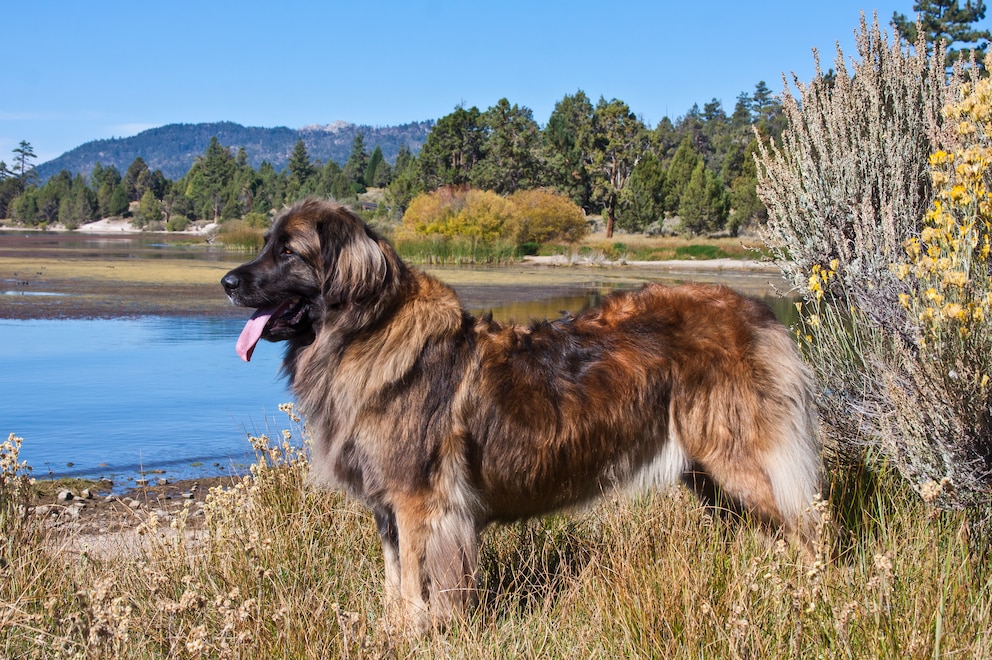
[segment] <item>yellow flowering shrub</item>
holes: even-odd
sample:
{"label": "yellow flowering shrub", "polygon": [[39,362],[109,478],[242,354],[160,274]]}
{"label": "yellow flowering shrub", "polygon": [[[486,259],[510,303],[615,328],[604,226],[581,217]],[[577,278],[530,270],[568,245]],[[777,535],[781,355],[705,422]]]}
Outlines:
{"label": "yellow flowering shrub", "polygon": [[992,311],[992,280],[990,276],[990,255],[992,248],[992,81],[985,79],[963,87],[960,101],[944,108],[944,118],[955,130],[957,143],[952,151],[939,150],[930,156],[931,176],[934,187],[934,201],[926,214],[920,235],[904,242],[906,261],[892,265],[894,274],[908,285],[908,292],[899,293],[899,303],[909,313],[911,324],[918,327],[920,348],[934,353],[950,373],[985,387],[989,381],[989,350],[992,345],[992,334],[986,322]]}

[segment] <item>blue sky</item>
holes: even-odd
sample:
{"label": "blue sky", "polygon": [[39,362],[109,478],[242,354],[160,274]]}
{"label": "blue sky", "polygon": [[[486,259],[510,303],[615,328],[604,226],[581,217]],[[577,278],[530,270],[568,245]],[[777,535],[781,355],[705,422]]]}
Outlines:
{"label": "blue sky", "polygon": [[92,139],[129,136],[148,128],[173,123],[232,121],[250,126],[301,126],[342,120],[359,124],[386,125],[443,117],[461,103],[485,109],[504,97],[533,111],[535,119],[543,126],[557,101],[581,88],[594,102],[600,97],[622,99],[651,126],[717,97],[730,112],[738,96],[763,79],[776,94],[782,90],[782,74],[794,72],[804,81],[813,76],[812,48],[817,48],[826,69],[834,58],[836,42],[851,56],[861,11],[876,12],[886,27],[894,10],[911,16],[913,0],[792,0],[763,2],[525,1],[380,0],[374,3],[241,0],[237,2],[32,0],[6,3],[0,44],[5,55],[0,87],[0,159],[10,164],[20,139],[31,142],[39,164]]}

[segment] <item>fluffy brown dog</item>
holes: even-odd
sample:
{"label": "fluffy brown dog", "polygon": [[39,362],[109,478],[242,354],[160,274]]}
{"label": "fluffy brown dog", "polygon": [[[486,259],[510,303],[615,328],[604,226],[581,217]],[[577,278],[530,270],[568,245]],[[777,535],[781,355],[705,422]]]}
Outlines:
{"label": "fluffy brown dog", "polygon": [[310,199],[294,206],[276,220],[258,257],[225,275],[222,284],[233,303],[258,309],[238,339],[238,352],[247,361],[259,338],[287,342],[284,366],[313,436],[312,477],[317,484],[342,488],[372,507],[383,544],[387,615],[416,632],[462,611],[472,599],[480,532],[488,523],[526,518],[587,501],[619,488],[665,486],[684,481],[705,498],[714,494],[770,524],[804,536],[811,531],[810,505],[819,489],[819,452],[809,376],[788,334],[767,307],[721,286],[646,286],[637,292],[608,295],[601,307],[555,321],[506,326],[465,312],[451,288],[403,263],[392,247],[345,207]]}

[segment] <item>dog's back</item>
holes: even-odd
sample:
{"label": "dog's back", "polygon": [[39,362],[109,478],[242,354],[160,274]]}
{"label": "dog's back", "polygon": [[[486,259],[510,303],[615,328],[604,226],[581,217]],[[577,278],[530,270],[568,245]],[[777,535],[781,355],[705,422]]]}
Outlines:
{"label": "dog's back", "polygon": [[591,498],[618,486],[667,486],[691,474],[701,493],[715,486],[738,505],[772,522],[797,530],[819,486],[817,432],[811,403],[809,377],[786,331],[766,306],[723,287],[650,285],[639,291],[610,295],[601,307],[558,321],[506,327],[484,320],[477,325],[479,355],[477,385],[466,388],[465,423],[479,459],[480,488],[490,517],[503,520],[534,515]]}

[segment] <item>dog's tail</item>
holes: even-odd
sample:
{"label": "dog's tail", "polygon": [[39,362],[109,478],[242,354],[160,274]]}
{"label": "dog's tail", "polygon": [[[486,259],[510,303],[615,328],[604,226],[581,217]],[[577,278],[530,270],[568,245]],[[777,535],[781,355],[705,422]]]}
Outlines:
{"label": "dog's tail", "polygon": [[808,542],[814,538],[819,520],[819,513],[812,507],[822,492],[822,466],[820,428],[813,395],[813,378],[809,369],[802,361],[788,332],[780,325],[759,330],[759,339],[755,348],[756,363],[766,365],[768,378],[764,414],[766,437],[763,467],[771,483],[776,506],[786,526]]}

